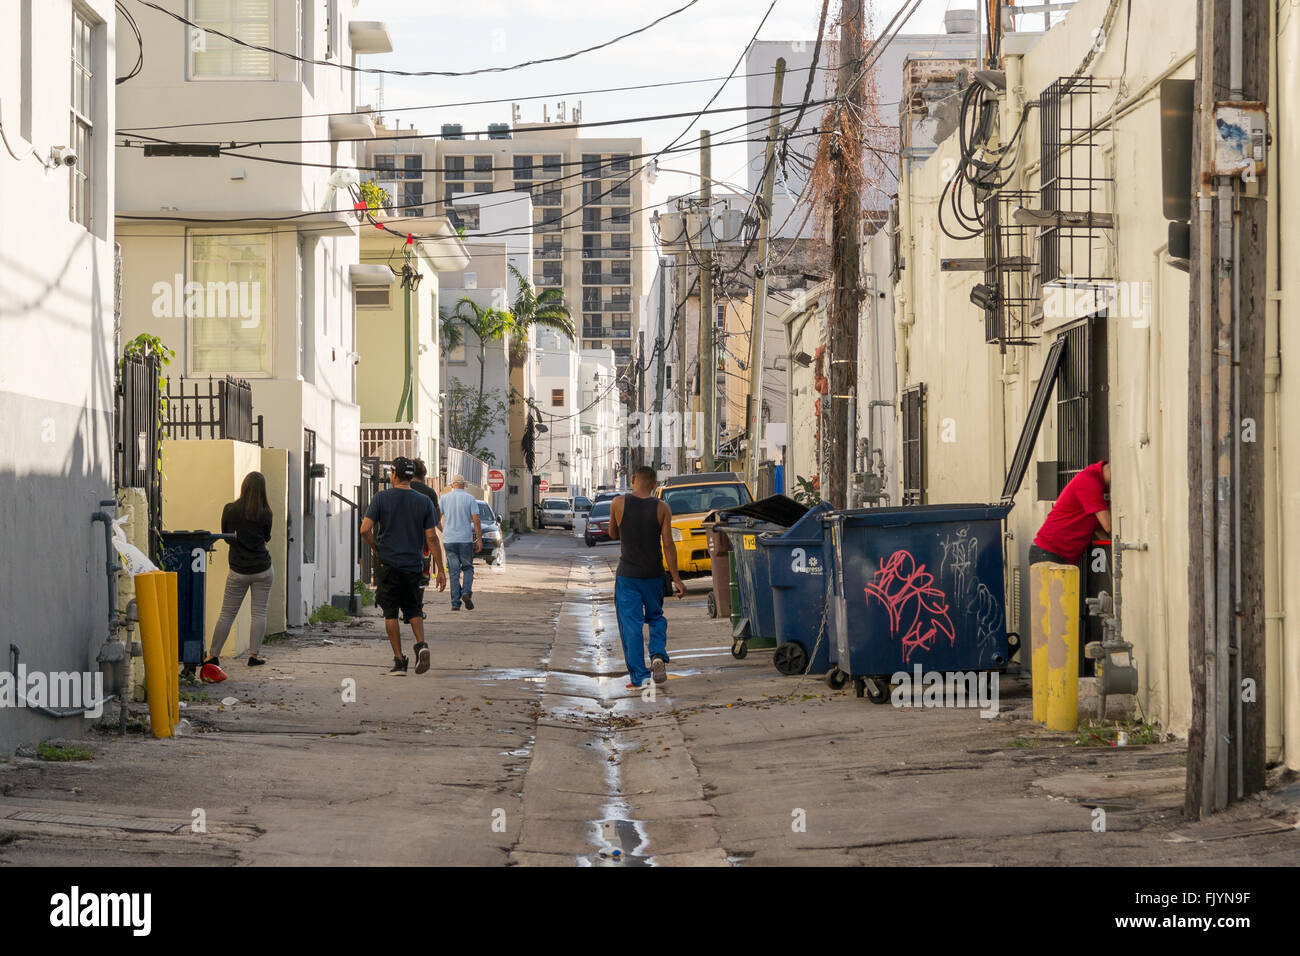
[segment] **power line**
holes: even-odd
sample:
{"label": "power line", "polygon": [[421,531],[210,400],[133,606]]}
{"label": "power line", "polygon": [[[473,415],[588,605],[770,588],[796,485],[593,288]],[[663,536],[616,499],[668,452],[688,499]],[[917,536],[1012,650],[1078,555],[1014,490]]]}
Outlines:
{"label": "power line", "polygon": [[642,33],[696,5],[700,0],[690,0],[682,6],[663,15],[643,26],[598,44],[557,56],[526,61],[508,66],[486,67],[465,71],[409,71],[361,66],[330,60],[320,60],[303,56],[266,45],[251,43],[217,29],[203,27],[182,15],[169,10],[150,0],[135,1],[203,33],[219,36],[238,45],[303,64],[336,68],[347,72],[406,77],[460,77],[513,71],[527,67],[563,61],[603,49]]}
{"label": "power line", "polygon": [[[533,94],[517,96],[390,108],[370,111],[377,115],[385,115],[394,113],[509,103],[593,95],[616,92],[628,92],[718,81],[727,77],[707,77],[694,79],[542,94]],[[297,114],[244,118],[232,120],[216,120],[137,127],[119,127],[118,132],[145,132],[206,126],[224,126],[308,119],[318,119],[338,115],[338,111],[328,112]],[[775,71],[764,71],[757,73],[747,73],[747,78],[775,75]],[[540,129],[549,129],[553,124],[541,124]],[[829,72],[833,68],[819,67],[818,69]],[[891,105],[883,103],[875,105]]]}

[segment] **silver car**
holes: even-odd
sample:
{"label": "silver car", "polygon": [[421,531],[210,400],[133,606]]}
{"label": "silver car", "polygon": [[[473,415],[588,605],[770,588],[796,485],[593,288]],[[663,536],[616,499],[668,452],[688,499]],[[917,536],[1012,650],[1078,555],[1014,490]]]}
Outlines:
{"label": "silver car", "polygon": [[571,499],[565,498],[545,498],[542,503],[540,514],[540,524],[542,528],[553,527],[563,527],[571,530],[574,526],[574,512]]}
{"label": "silver car", "polygon": [[490,563],[496,559],[497,552],[502,548],[502,532],[498,517],[488,503],[480,500],[476,504],[480,520],[482,542],[481,549],[478,553]]}

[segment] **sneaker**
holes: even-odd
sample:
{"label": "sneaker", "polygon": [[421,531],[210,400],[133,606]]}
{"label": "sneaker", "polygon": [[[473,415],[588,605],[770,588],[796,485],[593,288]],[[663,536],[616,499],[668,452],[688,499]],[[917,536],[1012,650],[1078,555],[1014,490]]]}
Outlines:
{"label": "sneaker", "polygon": [[417,657],[417,664],[415,670],[416,674],[422,674],[428,671],[430,666],[430,652],[426,643],[423,641],[415,645],[414,649]]}
{"label": "sneaker", "polygon": [[252,655],[250,655],[247,662],[248,666],[252,667],[265,665],[267,663],[266,659]]}
{"label": "sneaker", "polygon": [[405,656],[398,658],[394,657],[394,663],[391,669],[387,672],[387,676],[406,676],[409,659]]}
{"label": "sneaker", "polygon": [[460,604],[452,604],[450,608],[454,611],[459,611],[461,608]]}
{"label": "sneaker", "polygon": [[463,596],[463,602],[466,608],[467,609],[472,611],[474,608],[474,604],[471,597],[468,594]]}
{"label": "sneaker", "polygon": [[657,684],[661,684],[665,683],[667,679],[666,662],[662,657],[656,656],[651,660],[651,670],[654,682]]}

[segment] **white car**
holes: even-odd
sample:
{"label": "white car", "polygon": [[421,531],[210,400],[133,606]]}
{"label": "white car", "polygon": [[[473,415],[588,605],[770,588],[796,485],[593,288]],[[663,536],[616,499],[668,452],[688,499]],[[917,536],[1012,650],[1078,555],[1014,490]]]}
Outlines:
{"label": "white car", "polygon": [[543,529],[551,526],[562,527],[572,530],[574,526],[574,512],[571,499],[565,498],[545,498],[542,503],[540,514],[540,525]]}

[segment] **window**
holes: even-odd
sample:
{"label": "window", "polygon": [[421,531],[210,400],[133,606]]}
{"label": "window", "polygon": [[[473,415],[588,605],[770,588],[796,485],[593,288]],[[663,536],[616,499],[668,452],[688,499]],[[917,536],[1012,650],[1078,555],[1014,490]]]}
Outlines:
{"label": "window", "polygon": [[70,170],[70,219],[93,231],[94,194],[92,161],[94,98],[93,50],[94,26],[74,8],[72,15],[71,108],[69,144],[77,155],[77,165]]}
{"label": "window", "polygon": [[465,170],[465,156],[448,156],[444,158],[444,178],[460,180],[465,178],[464,174]]}
{"label": "window", "polygon": [[390,308],[391,294],[390,287],[359,287],[354,290],[354,301],[357,309],[378,309],[385,310]]}
{"label": "window", "polygon": [[925,385],[920,384],[903,390],[902,397],[903,504],[924,504],[926,495],[925,480],[924,421]]}
{"label": "window", "polygon": [[[423,202],[422,159],[421,154],[402,154],[400,159],[393,154],[379,154],[374,156],[372,165],[376,167],[376,181],[390,194],[390,201],[385,208],[399,215],[423,216],[425,211],[419,204]],[[398,165],[399,161],[401,168],[399,172]]]}
{"label": "window", "polygon": [[702,513],[721,508],[727,508],[750,503],[751,499],[746,486],[739,483],[719,483],[665,489],[662,494],[663,500],[669,505],[671,513],[675,516]]}
{"label": "window", "polygon": [[186,295],[184,309],[191,352],[189,370],[192,375],[210,374],[271,375],[272,234],[268,232],[230,235],[192,232],[187,237],[187,262],[190,281],[201,285],[202,294]]}
{"label": "window", "polygon": [[516,155],[513,159],[514,172],[513,175],[515,180],[533,180],[533,157]]}
{"label": "window", "polygon": [[272,16],[273,0],[190,0],[190,18],[200,29],[188,31],[187,40],[191,55],[191,78],[272,78],[271,54],[234,43],[210,31],[217,30],[253,44],[272,46]]}
{"label": "window", "polygon": [[582,167],[583,177],[587,179],[599,179],[602,175],[602,163],[601,156],[597,154],[583,154],[582,159]]}
{"label": "window", "polygon": [[302,461],[303,483],[303,551],[302,560],[304,564],[314,564],[316,559],[316,530],[314,489],[311,471],[316,462],[316,431],[304,427],[303,436],[303,452]]}
{"label": "window", "polygon": [[630,154],[619,154],[611,157],[610,164],[611,171],[617,173],[625,173],[630,171]]}
{"label": "window", "polygon": [[563,387],[558,389],[552,389],[551,396],[551,401],[552,407],[564,407],[564,391]]}
{"label": "window", "polygon": [[561,155],[555,154],[549,154],[542,157],[542,165],[544,173],[548,175],[559,175],[561,171],[563,159]]}

